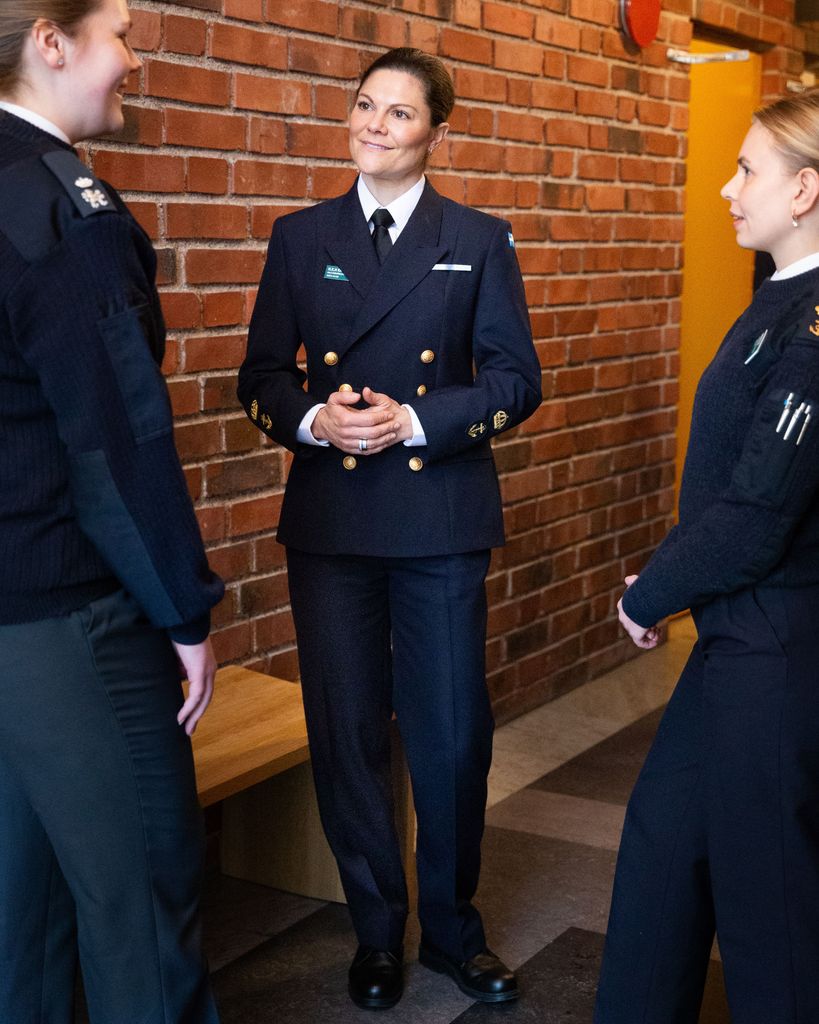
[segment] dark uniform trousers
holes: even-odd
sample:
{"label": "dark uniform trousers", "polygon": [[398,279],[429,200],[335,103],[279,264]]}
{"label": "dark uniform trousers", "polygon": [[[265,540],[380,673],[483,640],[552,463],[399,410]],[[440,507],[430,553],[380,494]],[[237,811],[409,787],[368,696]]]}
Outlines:
{"label": "dark uniform trousers", "polygon": [[323,825],[337,860],[359,942],[382,950],[401,947],[407,911],[407,892],[394,825],[390,771],[390,720],[394,710],[407,757],[418,823],[417,858],[420,921],[425,940],[460,960],[471,958],[486,946],[480,916],[471,902],[478,882],[488,772],[491,759],[493,720],[485,680],[486,603],[484,582],[489,562],[489,551],[418,558],[315,555],[287,548],[288,569],[314,775]]}
{"label": "dark uniform trousers", "polygon": [[819,586],[792,590],[758,586],[713,600],[694,613],[699,637],[667,709],[629,803],[619,857],[594,1024],[696,1024],[715,927],[722,959],[732,1024],[815,1024],[819,1019],[819,689],[817,626],[819,622]]}
{"label": "dark uniform trousers", "polygon": [[71,1024],[77,942],[91,1021],[100,1024],[215,1024],[217,1018],[199,948],[198,899],[203,861],[203,837],[189,740],[175,721],[182,700],[175,657],[166,634],[153,628],[121,589],[65,617],[0,628],[0,1024]]}

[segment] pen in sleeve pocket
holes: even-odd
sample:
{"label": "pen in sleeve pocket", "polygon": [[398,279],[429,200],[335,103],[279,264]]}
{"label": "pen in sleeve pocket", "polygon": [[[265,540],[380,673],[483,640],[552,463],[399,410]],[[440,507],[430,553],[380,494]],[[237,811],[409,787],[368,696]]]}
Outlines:
{"label": "pen in sleeve pocket", "polygon": [[787,440],[789,437],[798,419],[805,408],[805,404],[803,401],[794,412],[791,417],[790,421],[783,435],[783,440]]}
{"label": "pen in sleeve pocket", "polygon": [[796,445],[799,445],[805,432],[811,417],[810,413],[811,409],[811,405],[807,405],[805,411],[805,418],[801,429],[796,442]]}
{"label": "pen in sleeve pocket", "polygon": [[784,403],[784,407],[776,428],[776,433],[779,433],[787,418],[789,412],[792,406],[794,395],[794,393],[789,393]]}

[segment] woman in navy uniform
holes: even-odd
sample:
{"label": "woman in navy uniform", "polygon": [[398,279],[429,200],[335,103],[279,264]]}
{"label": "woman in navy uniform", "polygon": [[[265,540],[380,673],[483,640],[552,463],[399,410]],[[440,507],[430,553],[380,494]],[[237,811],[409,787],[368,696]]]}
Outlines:
{"label": "woman in navy uniform", "polygon": [[[349,124],[350,151],[360,174],[352,190],[339,198],[279,219],[274,227],[239,381],[239,396],[250,418],[267,435],[295,452],[277,533],[286,550],[313,767],[324,827],[337,861],[360,945],[349,974],[351,998],[361,1007],[390,1007],[400,998],[407,893],[393,821],[389,775],[389,724],[394,710],[406,750],[418,821],[417,857],[422,964],[448,974],[474,999],[500,1003],[517,997],[515,978],[487,948],[481,920],[472,900],[477,885],[493,722],[485,682],[485,581],[491,547],[503,543],[502,507],[489,439],[529,416],[541,401],[539,364],[534,351],[520,273],[508,223],[442,198],[424,179],[425,161],[446,136],[455,93],[442,62],[418,50],[398,48],[378,58],[362,76]],[[307,375],[298,367],[300,345],[306,351]]]}
{"label": "woman in navy uniform", "polygon": [[[78,948],[90,1018],[94,1024],[214,1024],[217,1019],[199,941],[198,906],[204,846],[189,737],[210,699],[216,666],[208,638],[211,608],[222,596],[222,582],[210,572],[173,441],[170,405],[160,368],[165,331],[156,289],[153,247],[114,191],[96,179],[71,148],[75,141],[122,128],[121,96],[128,75],[140,66],[126,38],[131,23],[124,0],[0,0],[0,641],[0,1021],[71,1024]],[[190,679],[189,699],[183,702],[177,656]]]}
{"label": "woman in navy uniform", "polygon": [[819,1020],[819,689],[819,244],[819,93],[782,100],[757,113],[740,152],[737,172],[723,188],[741,247],[770,252],[777,268],[727,335],[698,386],[680,496],[679,521],[638,576],[630,576],[619,607],[621,623],[640,648],[654,647],[661,618],[690,606],[699,637],[671,699],[629,803],[619,856],[595,1017],[596,1024],[694,1024],[698,1019],[706,971],[716,930],[733,1024],[808,1024]]}

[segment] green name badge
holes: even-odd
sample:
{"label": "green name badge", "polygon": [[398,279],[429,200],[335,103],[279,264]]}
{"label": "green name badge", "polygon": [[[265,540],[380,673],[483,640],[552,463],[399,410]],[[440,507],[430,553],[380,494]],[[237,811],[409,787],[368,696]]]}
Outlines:
{"label": "green name badge", "polygon": [[325,268],[323,277],[325,279],[339,281],[348,281],[348,279],[340,267],[336,265],[328,264]]}

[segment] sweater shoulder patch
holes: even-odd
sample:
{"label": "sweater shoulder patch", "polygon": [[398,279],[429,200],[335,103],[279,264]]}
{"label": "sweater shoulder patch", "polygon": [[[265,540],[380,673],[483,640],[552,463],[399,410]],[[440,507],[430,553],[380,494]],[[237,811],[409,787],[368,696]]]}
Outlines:
{"label": "sweater shoulder patch", "polygon": [[797,317],[793,340],[819,347],[819,293],[814,292],[799,310]]}
{"label": "sweater shoulder patch", "polygon": [[86,166],[70,151],[56,150],[44,154],[41,159],[46,166],[61,184],[83,218],[107,212],[116,212],[116,207],[100,181],[96,179]]}
{"label": "sweater shoulder patch", "polygon": [[78,223],[80,219],[101,212],[120,212],[112,197],[73,153],[53,150],[45,154],[33,154],[0,170],[0,231],[27,263],[34,263],[45,257],[59,242],[72,222]]}

